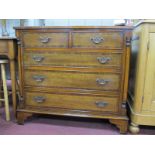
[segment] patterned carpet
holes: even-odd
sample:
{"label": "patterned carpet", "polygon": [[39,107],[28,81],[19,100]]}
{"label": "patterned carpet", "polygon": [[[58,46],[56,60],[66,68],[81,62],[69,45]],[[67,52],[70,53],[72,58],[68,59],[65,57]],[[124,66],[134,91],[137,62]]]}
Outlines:
{"label": "patterned carpet", "polygon": [[[0,135],[119,135],[119,131],[115,126],[111,124],[106,120],[91,119],[81,118],[65,117],[47,116],[41,115],[32,117],[27,120],[24,125],[19,125],[14,121],[13,116],[11,121],[10,122],[6,122],[5,120],[4,109],[0,107]],[[146,135],[155,135],[155,127],[143,126],[142,126],[139,134]],[[11,111],[11,116],[12,114],[12,109]],[[129,132],[128,135],[130,134]]]}

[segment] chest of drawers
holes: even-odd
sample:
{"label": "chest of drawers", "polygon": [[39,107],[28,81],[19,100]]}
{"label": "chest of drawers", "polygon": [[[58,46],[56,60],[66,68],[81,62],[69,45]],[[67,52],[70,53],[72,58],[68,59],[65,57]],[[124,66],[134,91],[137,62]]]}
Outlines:
{"label": "chest of drawers", "polygon": [[99,118],[108,119],[119,128],[121,133],[125,133],[127,131],[128,119],[126,115],[126,98],[128,82],[128,71],[130,51],[130,37],[131,27],[43,27],[16,27],[16,35],[18,39],[18,46],[19,76],[21,97],[17,110],[17,119],[19,124],[23,124],[25,119],[33,114],[45,114],[82,117]]}
{"label": "chest of drawers", "polygon": [[141,20],[140,22],[135,25],[132,35],[131,50],[131,60],[129,81],[128,102],[129,106],[131,123],[130,126],[130,131],[135,134],[137,134],[140,130],[140,126],[142,125],[146,125],[155,126],[155,20]]}

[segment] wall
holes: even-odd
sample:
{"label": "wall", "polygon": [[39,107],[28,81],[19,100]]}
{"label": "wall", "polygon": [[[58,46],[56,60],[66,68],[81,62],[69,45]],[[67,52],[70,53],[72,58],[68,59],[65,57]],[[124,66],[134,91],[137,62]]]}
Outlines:
{"label": "wall", "polygon": [[[45,26],[112,26],[114,21],[114,19],[47,19],[43,20],[35,19],[27,19],[26,18],[24,26],[25,25],[26,26],[40,26],[41,22],[42,21],[43,21]],[[10,36],[15,36],[15,32],[13,28],[13,27],[20,26],[20,20],[18,19],[7,19],[7,23],[6,24],[7,30]],[[2,26],[0,21],[0,36],[2,36]]]}

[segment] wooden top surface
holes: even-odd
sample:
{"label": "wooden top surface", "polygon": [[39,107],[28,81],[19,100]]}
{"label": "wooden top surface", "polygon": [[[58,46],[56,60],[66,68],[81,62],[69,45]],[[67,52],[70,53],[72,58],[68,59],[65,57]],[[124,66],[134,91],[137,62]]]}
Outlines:
{"label": "wooden top surface", "polygon": [[25,29],[30,29],[28,30],[33,29],[31,30],[40,29],[133,29],[133,27],[131,26],[26,26],[22,27],[14,27],[14,29],[22,29],[20,30]]}

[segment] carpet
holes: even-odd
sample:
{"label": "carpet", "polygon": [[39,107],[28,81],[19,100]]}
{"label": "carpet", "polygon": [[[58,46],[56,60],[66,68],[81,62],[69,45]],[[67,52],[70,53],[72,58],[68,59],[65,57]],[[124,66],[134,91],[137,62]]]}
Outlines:
{"label": "carpet", "polygon": [[[116,126],[109,123],[108,120],[94,119],[87,118],[69,117],[54,116],[40,115],[36,115],[26,120],[24,125],[19,125],[14,121],[13,117],[12,108],[11,111],[11,121],[6,123],[5,119],[4,108],[0,108],[0,135],[120,135],[119,131],[116,127]],[[144,135],[155,135],[155,127],[145,126],[141,126],[141,129],[139,134]],[[129,132],[128,135],[130,134]]]}

